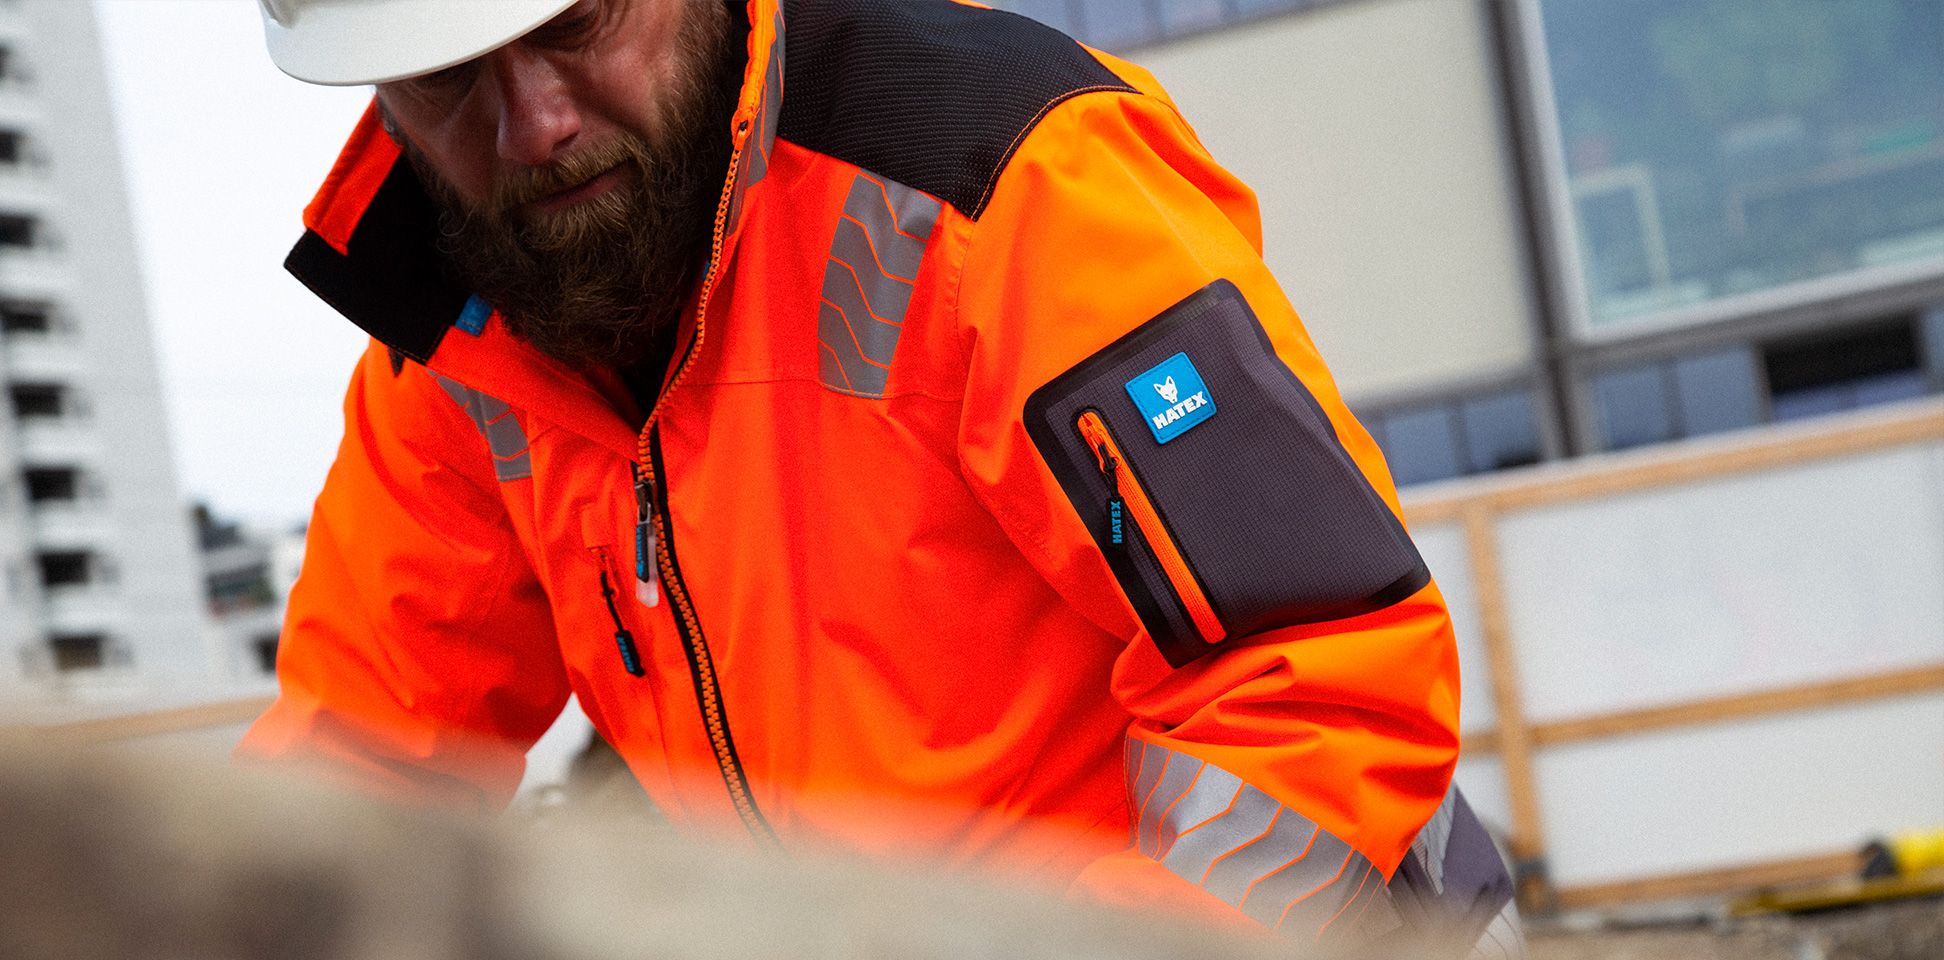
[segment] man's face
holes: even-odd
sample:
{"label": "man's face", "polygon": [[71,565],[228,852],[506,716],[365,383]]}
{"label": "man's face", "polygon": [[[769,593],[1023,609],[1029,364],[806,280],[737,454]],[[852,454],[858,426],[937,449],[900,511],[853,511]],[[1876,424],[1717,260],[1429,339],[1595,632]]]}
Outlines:
{"label": "man's face", "polygon": [[391,126],[442,212],[442,248],[472,290],[499,308],[511,332],[558,359],[578,367],[630,363],[679,312],[705,255],[729,155],[729,130],[741,66],[732,42],[727,6],[718,0],[584,0],[526,36],[479,58],[423,77],[379,85],[379,96]]}

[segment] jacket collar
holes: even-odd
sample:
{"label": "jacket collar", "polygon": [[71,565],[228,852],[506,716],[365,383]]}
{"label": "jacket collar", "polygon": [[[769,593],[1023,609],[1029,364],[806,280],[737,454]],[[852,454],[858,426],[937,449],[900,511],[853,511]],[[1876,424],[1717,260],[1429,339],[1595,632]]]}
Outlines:
{"label": "jacket collar", "polygon": [[[484,323],[453,328],[466,313],[470,294],[446,268],[436,249],[436,208],[400,150],[382,128],[374,99],[353,131],[324,184],[304,212],[305,233],[285,261],[286,269],[341,313],[384,345],[442,374],[581,433],[632,458],[637,450],[635,434],[586,376],[548,358],[506,334],[496,314]],[[737,158],[725,184],[719,259],[727,258],[739,236],[746,192],[765,178],[781,110],[783,66],[783,19],[779,0],[748,0],[748,59],[731,130]]]}

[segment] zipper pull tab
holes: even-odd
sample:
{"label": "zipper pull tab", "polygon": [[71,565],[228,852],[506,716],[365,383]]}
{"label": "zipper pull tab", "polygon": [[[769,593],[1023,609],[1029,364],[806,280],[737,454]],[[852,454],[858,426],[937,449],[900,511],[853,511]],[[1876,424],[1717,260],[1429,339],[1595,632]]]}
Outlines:
{"label": "zipper pull tab", "polygon": [[614,589],[609,583],[608,573],[605,568],[607,562],[603,551],[603,568],[600,574],[601,592],[615,626],[614,638],[625,670],[632,676],[641,677],[646,674],[638,650],[631,633],[625,627],[614,604]]}
{"label": "zipper pull tab", "polygon": [[1118,480],[1119,464],[1104,443],[1097,446],[1096,450],[1109,491],[1106,503],[1106,530],[1108,542],[1120,549],[1125,549],[1125,513],[1124,500],[1120,492]]}
{"label": "zipper pull tab", "polygon": [[1126,512],[1118,477],[1120,466],[1104,423],[1096,411],[1088,410],[1077,419],[1076,426],[1084,441],[1095,456],[1097,465],[1106,482],[1108,494],[1105,504],[1105,540],[1111,547],[1122,551],[1126,550]]}
{"label": "zipper pull tab", "polygon": [[655,487],[637,463],[632,465],[637,513],[637,521],[635,526],[636,572],[637,577],[636,592],[638,601],[649,607],[658,606],[660,598],[658,554],[658,539],[654,523]]}

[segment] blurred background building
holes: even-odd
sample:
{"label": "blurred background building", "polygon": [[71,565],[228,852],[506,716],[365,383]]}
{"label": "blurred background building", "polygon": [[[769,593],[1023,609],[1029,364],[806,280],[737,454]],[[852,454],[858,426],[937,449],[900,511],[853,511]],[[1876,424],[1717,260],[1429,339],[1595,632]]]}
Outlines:
{"label": "blurred background building", "polygon": [[1014,0],[1000,3],[1151,68],[1217,157],[1258,190],[1268,256],[1359,414],[1384,447],[1402,485],[1808,417],[1938,392],[1944,378],[1944,255],[1944,16],[1934,2],[1734,2],[1675,0]]}
{"label": "blurred background building", "polygon": [[6,576],[0,620],[0,701],[47,716],[133,704],[151,705],[213,695],[219,657],[205,623],[205,600],[188,518],[176,485],[93,5],[52,0],[0,2],[0,371],[4,371],[10,416],[0,417],[0,560]]}

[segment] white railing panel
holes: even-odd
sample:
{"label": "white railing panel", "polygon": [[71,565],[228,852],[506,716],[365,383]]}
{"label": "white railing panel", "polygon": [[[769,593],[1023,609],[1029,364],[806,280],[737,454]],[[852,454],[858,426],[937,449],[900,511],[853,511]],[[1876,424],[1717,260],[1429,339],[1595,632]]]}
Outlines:
{"label": "white railing panel", "polygon": [[1552,879],[1565,886],[1634,879],[1860,848],[1869,837],[1901,829],[1935,826],[1944,814],[1944,693],[1548,748],[1537,754],[1535,763]]}
{"label": "white railing panel", "polygon": [[1944,468],[1933,444],[1507,514],[1497,525],[1511,625],[1528,717],[1535,722],[1716,697],[1944,661],[1944,520],[1939,500]]}

